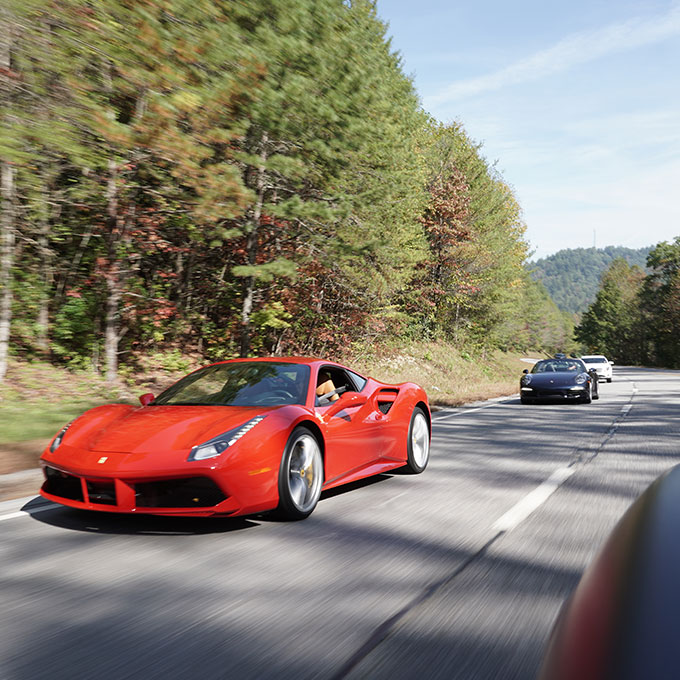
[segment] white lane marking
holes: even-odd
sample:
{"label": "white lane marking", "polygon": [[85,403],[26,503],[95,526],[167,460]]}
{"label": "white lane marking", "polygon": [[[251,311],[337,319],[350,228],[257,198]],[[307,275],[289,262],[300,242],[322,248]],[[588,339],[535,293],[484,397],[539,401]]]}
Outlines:
{"label": "white lane marking", "polygon": [[557,470],[545,481],[521,500],[494,523],[493,528],[498,531],[509,531],[515,528],[552,495],[566,479],[568,479],[575,471],[575,467],[564,467]]}
{"label": "white lane marking", "polygon": [[0,515],[0,521],[17,518],[24,516],[28,516],[49,510],[61,507],[57,504],[51,503],[49,505],[43,506],[38,507],[29,511],[23,511],[23,510],[11,513],[4,515]]}
{"label": "white lane marking", "polygon": [[432,417],[433,422],[439,422],[449,418],[463,415],[475,412],[481,410],[493,407],[503,403],[508,400],[516,397],[509,397],[500,401],[494,402],[494,403],[478,407],[463,410],[463,411],[452,413],[438,418]]}
{"label": "white lane marking", "polygon": [[18,512],[12,513],[6,515],[0,516],[0,521],[17,518],[29,514],[22,511]]}
{"label": "white lane marking", "polygon": [[629,412],[631,410],[632,406],[631,404],[627,404],[622,407],[621,412],[625,414]]}

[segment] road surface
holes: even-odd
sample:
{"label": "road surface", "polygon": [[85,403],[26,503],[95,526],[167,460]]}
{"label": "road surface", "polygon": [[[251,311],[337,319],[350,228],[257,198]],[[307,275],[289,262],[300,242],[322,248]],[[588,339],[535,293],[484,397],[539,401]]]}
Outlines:
{"label": "road surface", "polygon": [[422,476],[386,475],[325,494],[311,519],[289,524],[262,517],[229,520],[132,517],[80,512],[33,499],[0,504],[1,555],[0,560],[0,679],[5,680],[97,680],[201,678],[246,680],[404,678],[535,678],[552,624],[564,600],[622,513],[656,477],[680,461],[680,372],[619,368],[611,384],[600,384],[601,399],[591,405],[562,404],[521,406],[518,397],[434,413],[431,465]]}

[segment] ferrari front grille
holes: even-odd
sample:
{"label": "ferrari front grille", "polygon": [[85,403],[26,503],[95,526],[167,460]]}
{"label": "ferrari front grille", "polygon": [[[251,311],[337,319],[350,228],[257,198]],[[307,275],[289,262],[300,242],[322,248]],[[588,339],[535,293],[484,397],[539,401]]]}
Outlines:
{"label": "ferrari front grille", "polygon": [[46,492],[55,496],[78,501],[84,501],[82,487],[80,478],[71,475],[48,466],[49,467],[45,467],[46,482],[44,487]]}
{"label": "ferrari front grille", "polygon": [[114,482],[87,481],[86,483],[88,499],[91,503],[111,505],[116,505],[116,499],[115,486]]}
{"label": "ferrari front grille", "polygon": [[186,478],[146,482],[135,484],[135,500],[137,507],[159,508],[210,507],[224,501],[227,497],[211,479],[203,477]]}

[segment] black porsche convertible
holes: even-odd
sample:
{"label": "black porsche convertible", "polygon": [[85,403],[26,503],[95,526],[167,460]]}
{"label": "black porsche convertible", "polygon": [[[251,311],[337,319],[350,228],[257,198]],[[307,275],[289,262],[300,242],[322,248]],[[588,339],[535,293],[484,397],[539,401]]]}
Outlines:
{"label": "black porsche convertible", "polygon": [[597,376],[588,370],[584,362],[576,358],[569,358],[564,355],[557,355],[554,359],[538,360],[530,371],[525,369],[520,380],[520,399],[522,404],[529,404],[538,401],[573,401],[588,403],[599,398]]}

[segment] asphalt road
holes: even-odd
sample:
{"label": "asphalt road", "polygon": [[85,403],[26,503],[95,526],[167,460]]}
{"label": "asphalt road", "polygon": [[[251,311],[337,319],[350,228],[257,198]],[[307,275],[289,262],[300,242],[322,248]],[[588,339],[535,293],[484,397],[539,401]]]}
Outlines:
{"label": "asphalt road", "polygon": [[599,546],[628,506],[657,476],[680,461],[680,372],[619,369],[612,384],[600,384],[601,399],[591,405],[559,404],[521,407],[518,398],[435,413],[431,464],[422,476],[388,475],[326,494],[309,520],[286,524],[266,518],[215,520],[130,517],[81,512],[42,504],[38,499],[0,504],[0,676],[1,680],[226,679],[244,680],[404,678],[535,678],[554,618]]}

